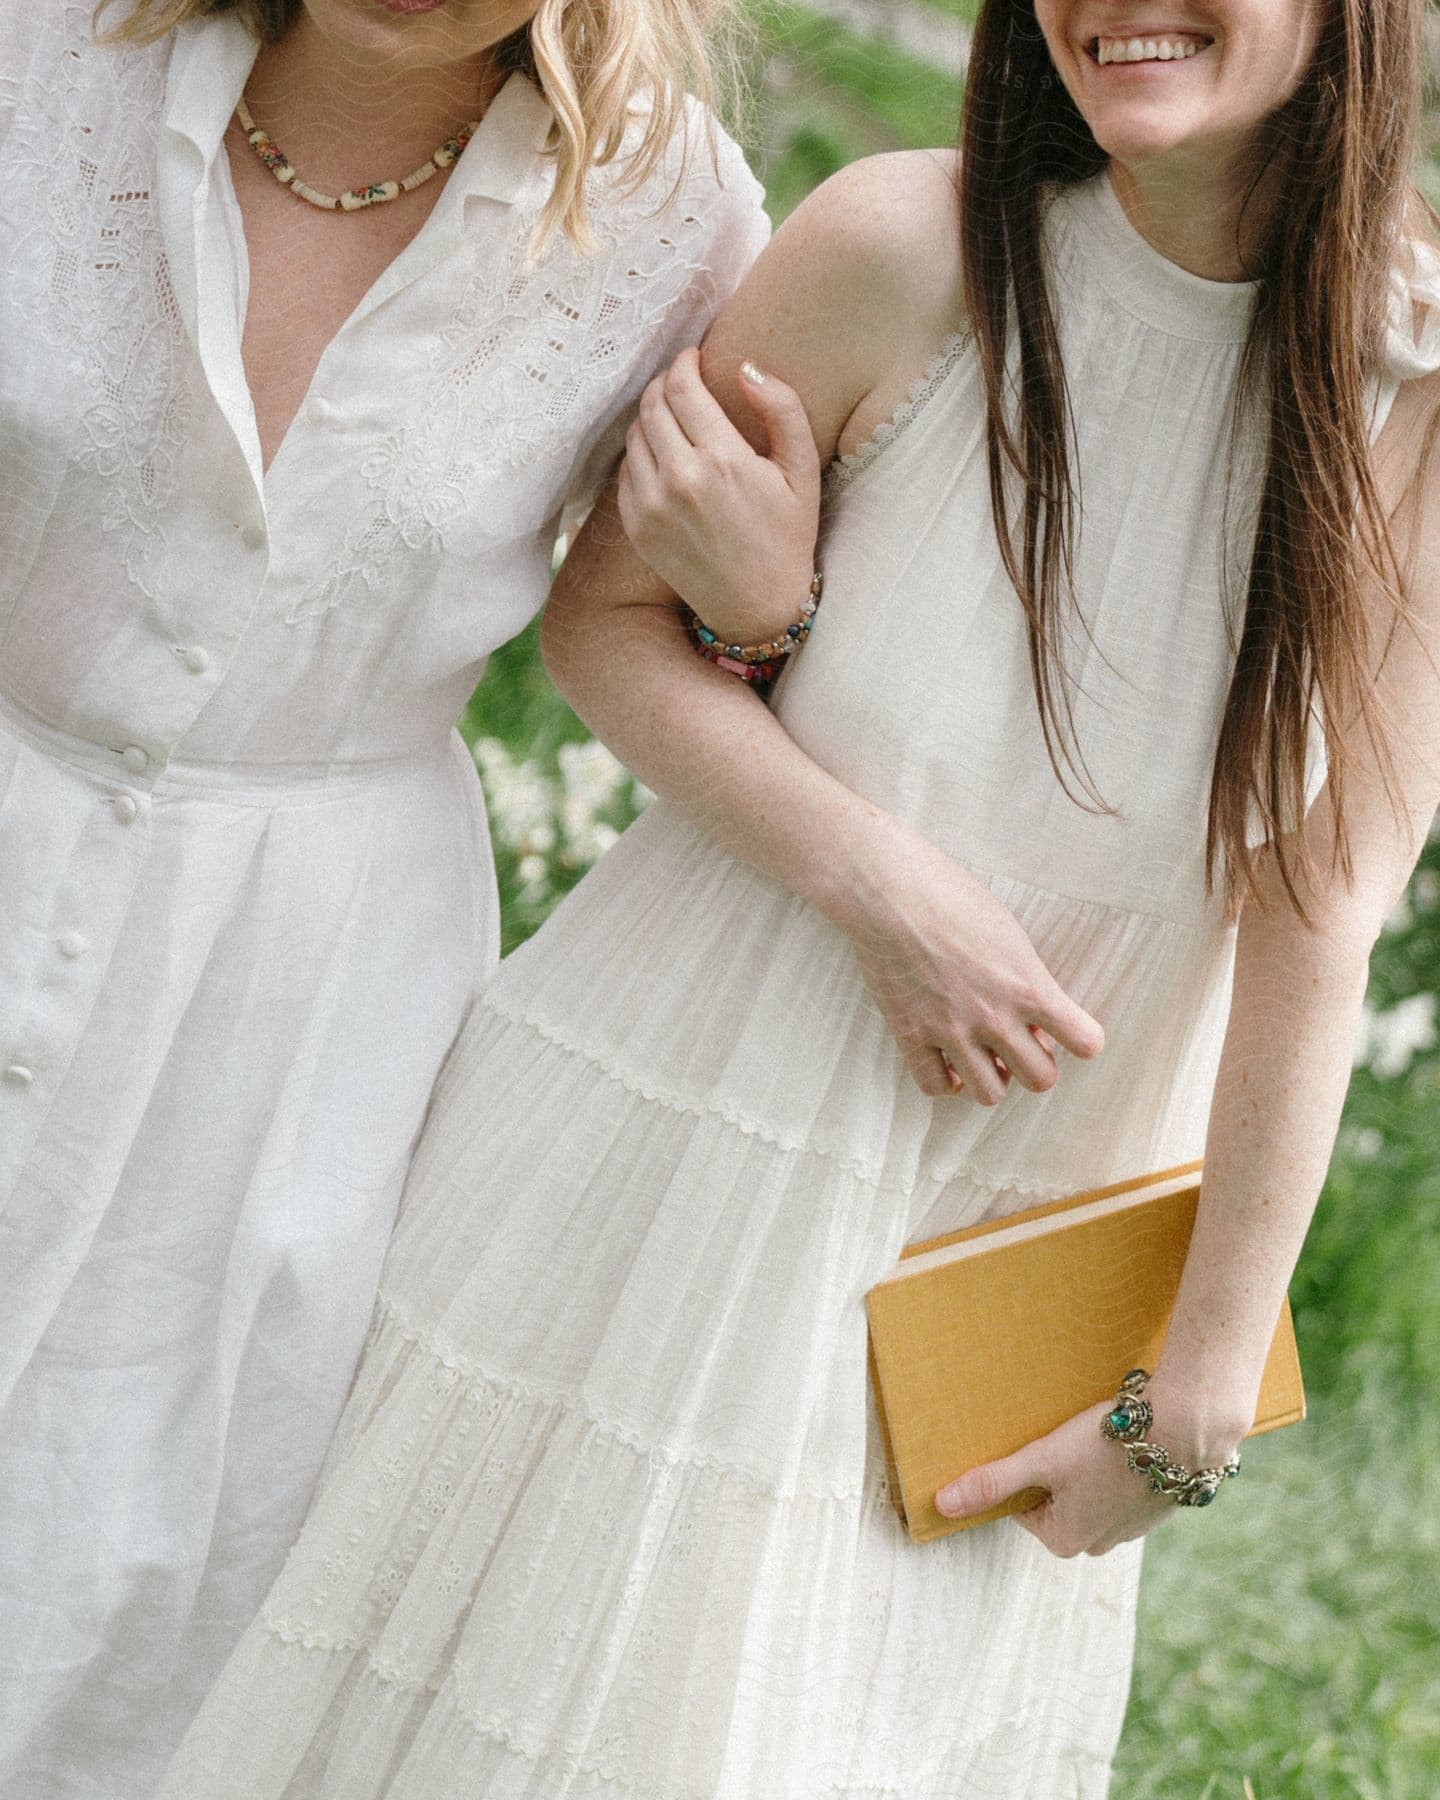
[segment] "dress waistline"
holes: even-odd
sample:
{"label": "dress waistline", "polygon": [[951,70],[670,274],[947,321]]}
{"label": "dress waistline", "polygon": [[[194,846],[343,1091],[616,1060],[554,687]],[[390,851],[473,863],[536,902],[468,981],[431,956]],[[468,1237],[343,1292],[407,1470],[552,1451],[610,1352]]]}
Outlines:
{"label": "dress waistline", "polygon": [[135,770],[124,760],[128,746],[121,741],[113,745],[62,730],[40,719],[0,689],[0,728],[52,759],[114,784],[119,789],[148,792],[174,787],[188,792],[236,797],[247,792],[303,791],[313,796],[408,779],[446,764],[453,753],[454,729],[441,734],[427,747],[391,757],[272,762],[221,761],[148,754],[144,769]]}

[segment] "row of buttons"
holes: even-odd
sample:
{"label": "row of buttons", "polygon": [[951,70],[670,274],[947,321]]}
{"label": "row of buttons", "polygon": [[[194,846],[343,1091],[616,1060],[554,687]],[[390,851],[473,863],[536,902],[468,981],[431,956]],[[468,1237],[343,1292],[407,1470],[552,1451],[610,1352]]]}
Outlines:
{"label": "row of buttons", "polygon": [[[189,672],[198,675],[205,673],[211,665],[210,653],[201,645],[175,646],[175,653]],[[131,744],[116,749],[125,771],[135,775],[143,774],[150,766],[151,756],[141,745]],[[72,930],[64,933],[55,942],[60,955],[70,960],[78,959],[89,950],[89,940],[82,932]],[[124,827],[133,824],[139,815],[139,802],[129,793],[119,793],[112,802],[115,819]],[[29,1088],[34,1082],[34,1071],[23,1063],[15,1062],[0,1070],[0,1080],[14,1088]],[[252,524],[241,528],[241,542],[247,550],[254,551],[265,547],[267,535],[263,526]],[[328,417],[331,409],[326,401],[311,400],[307,409],[312,419],[319,422]]]}
{"label": "row of buttons", "polygon": [[[84,933],[72,929],[64,933],[56,940],[56,947],[61,956],[69,960],[75,960],[85,955],[91,945]],[[34,1070],[19,1062],[8,1065],[0,1074],[0,1079],[14,1088],[29,1088],[34,1082]],[[115,804],[117,813],[126,824],[135,817],[137,810],[135,803],[128,795],[117,796]],[[128,812],[121,809],[121,801],[128,802]]]}
{"label": "row of buttons", "polygon": [[[211,660],[209,653],[202,645],[176,646],[176,654],[191,673],[202,674],[208,670]],[[123,767],[132,774],[143,774],[149,766],[151,759],[149,755],[141,746],[132,744],[118,751]]]}
{"label": "row of buttons", "polygon": [[[175,645],[175,653],[189,672],[198,675],[205,673],[211,666],[211,657],[205,646],[198,645]],[[124,769],[133,774],[143,774],[150,765],[151,757],[141,746],[132,744],[118,751]],[[261,549],[268,542],[265,527],[253,523],[241,528],[241,542],[247,550]],[[135,817],[133,801],[128,814],[117,800],[117,811],[126,824]]]}

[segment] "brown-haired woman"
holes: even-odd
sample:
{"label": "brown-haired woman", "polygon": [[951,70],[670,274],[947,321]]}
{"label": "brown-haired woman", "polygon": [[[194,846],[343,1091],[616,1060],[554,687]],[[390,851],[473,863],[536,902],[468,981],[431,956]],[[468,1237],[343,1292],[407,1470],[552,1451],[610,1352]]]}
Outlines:
{"label": "brown-haired woman", "polygon": [[[863,1295],[911,1240],[1207,1153],[1199,1218],[1166,1345],[1150,1386],[1154,1436],[1194,1476],[1223,1468],[1253,1419],[1259,1374],[1336,1129],[1371,944],[1413,866],[1440,791],[1440,492],[1422,463],[1440,406],[1440,263],[1409,188],[1420,0],[1198,0],[1162,15],[1130,0],[988,0],[979,20],[957,209],[953,156],[880,158],[834,179],[779,234],[708,338],[708,373],[751,450],[686,357],[646,397],[619,483],[573,552],[546,617],[549,660],[577,703],[663,797],[491,984],[447,1067],[414,1165],[360,1376],[299,1545],[174,1764],[165,1800],[423,1800],[470,1792],[494,1800],[1080,1800],[1104,1794],[1127,1691],[1141,1535],[1173,1513],[1098,1430],[1102,1405],[940,1495],[955,1514],[1040,1486],[1037,1509],[917,1548],[892,1512],[866,1377]],[[811,431],[832,466],[823,517],[824,602],[766,709],[732,672],[694,654],[672,587],[733,645],[758,646],[800,619],[820,486]],[[617,515],[666,580],[650,578],[617,529]]]}
{"label": "brown-haired woman", "polygon": [[543,601],[562,510],[584,507],[608,469],[645,381],[698,334],[768,235],[757,185],[706,110],[708,39],[730,0],[144,0],[100,18],[75,0],[0,6],[0,914],[0,1745],[0,1792],[142,1800],[294,1537],[358,1355],[403,1174],[436,1073],[470,998],[497,960],[497,901],[477,776],[452,728],[490,650],[521,628]]}

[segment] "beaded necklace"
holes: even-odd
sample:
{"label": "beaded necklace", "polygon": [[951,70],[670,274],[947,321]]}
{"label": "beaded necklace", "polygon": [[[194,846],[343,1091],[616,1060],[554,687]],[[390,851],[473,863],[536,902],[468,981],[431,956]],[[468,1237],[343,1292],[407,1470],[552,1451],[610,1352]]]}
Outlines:
{"label": "beaded necklace", "polygon": [[479,125],[478,119],[464,123],[434,151],[426,161],[403,179],[370,183],[347,191],[336,197],[319,192],[301,179],[279,146],[255,124],[242,94],[237,104],[236,115],[247,138],[260,160],[289,191],[313,205],[323,209],[357,210],[397,198],[401,193],[413,190],[456,161]]}

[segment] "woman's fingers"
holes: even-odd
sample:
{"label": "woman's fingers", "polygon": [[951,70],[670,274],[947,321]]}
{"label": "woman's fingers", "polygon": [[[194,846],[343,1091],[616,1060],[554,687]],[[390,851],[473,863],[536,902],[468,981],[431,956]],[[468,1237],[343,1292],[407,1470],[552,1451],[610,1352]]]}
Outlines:
{"label": "woman's fingers", "polygon": [[1048,1443],[1042,1438],[1031,1442],[1009,1456],[975,1468],[937,1490],[934,1499],[937,1510],[945,1517],[959,1518],[986,1511],[1018,1493],[1049,1488],[1051,1473]]}
{"label": "woman's fingers", "polygon": [[626,459],[637,498],[646,498],[656,483],[658,476],[658,467],[641,421],[638,419],[631,424],[626,436]]}
{"label": "woman's fingers", "polygon": [[908,1070],[921,1092],[929,1097],[940,1098],[958,1092],[963,1085],[943,1053],[933,1048],[918,1045],[901,1051]]}
{"label": "woman's fingers", "polygon": [[701,374],[698,350],[690,349],[682,353],[668,371],[656,380],[663,385],[664,395],[678,425],[690,443],[713,453],[750,453],[750,447],[708,388]]}
{"label": "woman's fingers", "polygon": [[1097,1021],[1057,986],[1051,1003],[1033,1008],[1033,1022],[1048,1031],[1057,1043],[1074,1055],[1087,1059],[1098,1054],[1104,1045],[1104,1031]]}
{"label": "woman's fingers", "polygon": [[747,361],[741,368],[743,392],[765,426],[770,458],[794,490],[819,478],[819,457],[808,415],[798,393],[784,382]]}
{"label": "woman's fingers", "polygon": [[1046,1092],[1055,1085],[1058,1078],[1058,1069],[1054,1056],[1037,1039],[1032,1030],[1022,1028],[996,1041],[991,1047],[996,1055],[1023,1087],[1033,1092]]}
{"label": "woman's fingers", "polygon": [[997,1105],[1008,1090],[1010,1075],[1008,1069],[998,1068],[993,1054],[984,1044],[960,1044],[946,1048],[945,1054],[960,1076],[969,1095],[982,1105]]}
{"label": "woman's fingers", "polygon": [[694,447],[674,415],[666,396],[663,377],[656,377],[646,388],[641,398],[639,416],[647,441],[657,463],[663,472],[674,474],[682,472],[693,459]]}
{"label": "woman's fingers", "polygon": [[626,453],[622,463],[616,493],[617,505],[622,525],[632,544],[639,550],[639,540],[644,534],[645,520],[655,506],[659,483],[658,470],[638,419],[631,425],[626,438]]}

